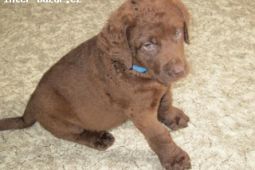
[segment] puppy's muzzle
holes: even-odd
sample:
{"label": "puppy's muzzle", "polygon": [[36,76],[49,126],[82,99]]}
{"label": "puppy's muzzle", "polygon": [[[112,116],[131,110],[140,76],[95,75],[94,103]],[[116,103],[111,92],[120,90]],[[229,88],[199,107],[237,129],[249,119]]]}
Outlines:
{"label": "puppy's muzzle", "polygon": [[187,68],[186,64],[181,63],[177,63],[173,64],[169,63],[164,67],[164,72],[168,78],[173,80],[178,79],[184,77],[187,73]]}

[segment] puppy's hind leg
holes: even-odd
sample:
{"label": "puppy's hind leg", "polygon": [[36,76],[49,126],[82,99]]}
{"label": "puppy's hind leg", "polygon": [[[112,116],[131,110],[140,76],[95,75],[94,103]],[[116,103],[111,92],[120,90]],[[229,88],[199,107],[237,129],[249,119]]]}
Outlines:
{"label": "puppy's hind leg", "polygon": [[73,139],[75,143],[76,142],[80,144],[83,144],[87,146],[101,151],[105,150],[111,146],[112,145],[113,145],[115,139],[114,138],[112,134],[106,131],[97,131],[99,132],[94,131],[84,130],[83,132],[77,135],[72,136],[71,139],[72,141]]}
{"label": "puppy's hind leg", "polygon": [[104,131],[95,131],[84,129],[80,123],[78,119],[71,108],[69,102],[60,92],[56,90],[52,90],[51,88],[41,88],[40,94],[35,102],[39,105],[38,108],[37,121],[47,130],[57,137],[63,139],[84,145],[99,150],[105,150],[109,147],[114,143],[114,139],[113,135],[108,132]]}
{"label": "puppy's hind leg", "polygon": [[78,126],[68,122],[65,122],[61,120],[56,120],[56,118],[54,121],[54,125],[49,127],[49,124],[47,124],[47,127],[43,126],[48,130],[55,136],[62,139],[74,142],[80,144],[88,146],[88,147],[96,149],[101,151],[105,150],[111,146],[114,142],[115,141],[114,136],[110,133],[106,131],[94,131],[88,130],[81,128]]}

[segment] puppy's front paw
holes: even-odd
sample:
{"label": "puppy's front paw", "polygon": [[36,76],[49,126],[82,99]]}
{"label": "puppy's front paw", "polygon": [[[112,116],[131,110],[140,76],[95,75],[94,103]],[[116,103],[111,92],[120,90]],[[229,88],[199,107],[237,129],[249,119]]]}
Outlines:
{"label": "puppy's front paw", "polygon": [[178,130],[178,129],[187,127],[188,125],[189,120],[190,120],[188,116],[181,110],[177,108],[173,107],[172,111],[170,112],[165,113],[164,115],[159,117],[159,120],[167,126],[173,130]]}
{"label": "puppy's front paw", "polygon": [[94,148],[98,150],[102,150],[101,151],[105,150],[111,146],[114,142],[115,141],[114,137],[111,133],[103,131],[99,133],[94,143]]}
{"label": "puppy's front paw", "polygon": [[171,155],[169,159],[163,162],[162,163],[162,164],[166,170],[186,170],[191,168],[191,164],[190,159],[187,153],[178,147],[176,149]]}

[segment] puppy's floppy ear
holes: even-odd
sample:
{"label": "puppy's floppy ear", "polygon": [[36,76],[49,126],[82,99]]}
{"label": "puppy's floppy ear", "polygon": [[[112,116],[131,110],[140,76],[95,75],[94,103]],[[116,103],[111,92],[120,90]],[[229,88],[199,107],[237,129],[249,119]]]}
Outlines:
{"label": "puppy's floppy ear", "polygon": [[134,4],[130,2],[132,2],[132,1],[136,2],[138,0],[133,0],[125,3],[114,13],[112,15],[108,21],[108,22],[99,35],[99,41],[98,43],[100,48],[110,56],[112,60],[117,61],[123,64],[127,67],[127,69],[131,68],[132,64],[132,53],[129,42],[129,33],[132,27],[134,27],[135,23],[135,15],[133,9]]}
{"label": "puppy's floppy ear", "polygon": [[184,18],[184,39],[187,44],[190,44],[189,33],[188,28],[190,20],[190,15],[187,9],[183,3],[179,0],[173,0],[173,2],[178,8],[182,13]]}

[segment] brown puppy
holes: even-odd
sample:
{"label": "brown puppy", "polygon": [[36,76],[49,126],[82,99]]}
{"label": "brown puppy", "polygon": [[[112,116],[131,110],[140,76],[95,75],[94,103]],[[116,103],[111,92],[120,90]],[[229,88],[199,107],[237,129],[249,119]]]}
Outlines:
{"label": "brown puppy", "polygon": [[[190,168],[190,160],[188,155],[174,143],[168,131],[162,123],[174,130],[187,126],[189,119],[182,111],[172,106],[171,89],[171,83],[187,74],[187,64],[184,54],[184,42],[189,43],[187,27],[189,18],[187,10],[179,0],[128,0],[113,14],[106,25],[100,33],[91,39],[83,43],[65,56],[46,72],[29,100],[23,116],[16,118],[9,118],[0,120],[0,130],[24,128],[31,126],[37,121],[46,129],[57,137],[88,146],[100,150],[105,150],[113,144],[115,138],[107,131],[130,119],[138,129],[143,133],[151,148],[158,156],[163,166],[167,169],[185,169]],[[148,68],[146,73],[138,73],[131,65],[137,65]]]}

